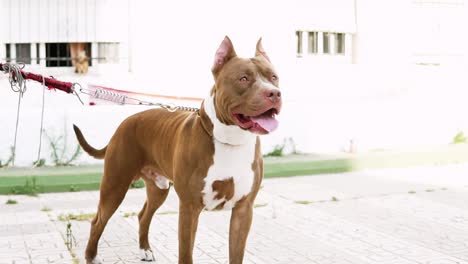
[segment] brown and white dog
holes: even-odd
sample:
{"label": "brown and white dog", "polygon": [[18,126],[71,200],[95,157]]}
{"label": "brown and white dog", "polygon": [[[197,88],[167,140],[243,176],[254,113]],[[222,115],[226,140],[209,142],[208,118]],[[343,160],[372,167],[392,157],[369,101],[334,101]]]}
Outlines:
{"label": "brown and white dog", "polygon": [[249,59],[237,57],[230,39],[226,36],[217,51],[212,71],[215,81],[209,97],[205,99],[198,112],[186,112],[182,111],[170,112],[163,109],[153,109],[138,113],[126,119],[118,128],[107,146],[100,150],[95,149],[88,144],[79,129],[74,125],[75,132],[79,142],[85,151],[95,158],[105,158],[104,173],[100,189],[100,199],[96,216],[92,221],[90,235],[86,250],[86,259],[88,263],[100,263],[97,253],[98,241],[107,222],[123,200],[131,182],[141,177],[145,182],[147,193],[147,199],[139,215],[139,243],[142,260],[153,261],[154,257],[148,241],[148,229],[154,213],[167,198],[171,181],[179,198],[179,222],[178,226],[179,254],[179,263],[192,264],[192,256],[199,215],[202,210],[232,209],[229,237],[229,255],[230,263],[242,263],[246,241],[252,220],[253,205],[263,177],[263,163],[258,135],[267,134],[276,129],[278,123],[274,116],[281,111],[281,95],[278,85],[278,77],[268,57],[262,47],[261,38],[257,43],[255,57]]}

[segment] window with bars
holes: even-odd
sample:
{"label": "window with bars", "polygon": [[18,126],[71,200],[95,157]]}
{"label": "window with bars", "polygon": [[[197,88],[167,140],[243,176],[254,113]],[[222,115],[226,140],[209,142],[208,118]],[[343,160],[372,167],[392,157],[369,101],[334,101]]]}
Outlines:
{"label": "window with bars", "polygon": [[[14,53],[14,57],[16,62],[20,62],[26,64],[31,64],[32,59],[31,56],[31,44],[27,43],[25,44],[6,44],[6,58],[4,58],[8,61],[11,61],[13,53]],[[12,50],[12,47],[14,47],[14,50]]]}
{"label": "window with bars", "polygon": [[31,64],[31,45],[29,44],[15,44],[16,48],[16,60],[17,62],[21,62],[25,64]]}
{"label": "window with bars", "polygon": [[70,66],[72,65],[71,58],[70,50],[67,43],[46,43],[46,67],[61,67]]}
{"label": "window with bars", "polygon": [[11,44],[6,44],[6,58],[5,58],[8,63],[11,59]]}
{"label": "window with bars", "polygon": [[[35,43],[25,43],[19,44],[5,43],[5,58],[0,58],[9,62],[13,60],[17,62],[21,62],[26,64],[30,64],[33,62],[40,64],[41,61],[45,62],[46,67],[71,67],[80,55],[80,53],[84,52],[90,67],[91,66],[94,58],[100,63],[104,63],[115,64],[119,63],[119,47],[120,43],[114,42],[108,42],[96,43],[97,47],[97,54],[93,57],[91,46],[91,43],[82,42],[83,43],[36,43],[32,46]],[[45,45],[45,54],[41,53],[40,45]],[[35,55],[34,59],[31,55],[35,51]],[[36,50],[32,50],[33,47]]]}
{"label": "window with bars", "polygon": [[303,53],[302,46],[302,39],[303,31],[296,31],[297,48],[296,53],[297,51],[298,56],[299,56]]}
{"label": "window with bars", "polygon": [[330,34],[332,34],[328,32],[324,32],[323,35],[323,53],[325,54],[329,54],[330,52]]}
{"label": "window with bars", "polygon": [[318,32],[308,32],[308,53],[311,54],[317,54],[318,52]]}
{"label": "window with bars", "polygon": [[[91,58],[91,43],[46,43],[46,67],[70,67],[73,65],[73,61],[77,55],[80,50],[84,50],[86,54],[86,57]],[[90,67],[92,62],[93,61],[88,60]]]}
{"label": "window with bars", "polygon": [[345,54],[345,34],[343,33],[334,33],[335,39],[335,53],[338,54]]}
{"label": "window with bars", "polygon": [[320,54],[333,55],[345,55],[346,49],[346,33],[336,32],[305,31],[301,31],[297,30],[296,33],[297,48],[296,51],[298,57],[301,57],[309,55],[316,55]]}

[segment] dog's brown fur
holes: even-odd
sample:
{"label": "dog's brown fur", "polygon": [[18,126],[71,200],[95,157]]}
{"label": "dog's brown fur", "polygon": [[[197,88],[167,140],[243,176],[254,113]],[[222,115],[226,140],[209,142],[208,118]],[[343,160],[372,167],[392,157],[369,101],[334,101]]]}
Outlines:
{"label": "dog's brown fur", "polygon": [[[179,263],[192,264],[192,255],[199,214],[204,209],[203,196],[204,180],[210,167],[214,162],[213,124],[202,106],[198,113],[181,111],[171,112],[161,109],[152,109],[133,115],[122,122],[106,147],[100,150],[95,149],[87,143],[78,127],[74,126],[77,139],[84,150],[94,157],[105,159],[104,172],[100,189],[100,198],[97,213],[91,224],[90,238],[86,250],[86,258],[89,263],[96,257],[98,241],[109,219],[121,203],[132,181],[142,177],[146,184],[147,200],[138,216],[139,222],[139,241],[141,249],[149,250],[148,231],[151,220],[155,212],[166,199],[169,189],[161,189],[154,184],[154,175],[163,175],[172,182],[179,198]],[[231,46],[228,54],[223,61],[215,62],[213,69],[215,84],[212,90],[215,99],[216,115],[222,123],[230,125],[235,124],[230,113],[235,110],[248,114],[264,111],[265,105],[262,101],[264,88],[256,86],[255,82],[248,84],[236,82],[240,70],[255,79],[255,74],[270,76],[274,70],[267,59],[259,50],[260,41],[257,47],[257,57],[249,60],[237,58],[230,41],[227,37],[223,43],[228,42]],[[260,147],[260,141],[257,136],[255,147],[255,153],[251,168],[255,175],[251,192],[236,203],[232,211],[229,236],[229,253],[230,263],[242,263],[246,241],[252,219],[254,200],[259,189],[263,174],[263,162]],[[212,186],[219,197],[232,197],[235,188],[232,178],[213,182]],[[269,107],[274,104],[280,109],[280,102],[269,102]]]}

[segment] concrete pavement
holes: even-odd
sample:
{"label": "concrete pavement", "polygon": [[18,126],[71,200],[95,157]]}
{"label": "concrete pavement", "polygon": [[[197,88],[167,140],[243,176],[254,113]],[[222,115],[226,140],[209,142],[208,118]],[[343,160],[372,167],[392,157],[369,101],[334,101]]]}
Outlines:
{"label": "concrete pavement", "polygon": [[[364,263],[401,264],[418,263],[431,264],[468,263],[468,163],[452,166],[382,170],[264,180],[263,187],[259,194],[254,211],[254,220],[248,242],[244,263],[316,263],[320,264],[343,263]],[[0,263],[84,263],[82,258],[89,232],[89,221],[70,221],[73,244],[71,251],[67,247],[67,221],[58,220],[60,215],[72,213],[76,215],[96,212],[98,191],[85,192],[42,194],[38,197],[18,196],[0,196]],[[105,263],[139,263],[137,214],[145,201],[145,189],[133,189],[128,192],[124,202],[110,221],[100,241],[99,254]],[[228,228],[230,212],[202,212],[194,253],[195,263],[228,263]],[[150,241],[158,263],[177,263],[177,197],[172,189],[170,196],[154,218],[150,231]],[[15,199],[18,204],[6,205],[8,199]]]}

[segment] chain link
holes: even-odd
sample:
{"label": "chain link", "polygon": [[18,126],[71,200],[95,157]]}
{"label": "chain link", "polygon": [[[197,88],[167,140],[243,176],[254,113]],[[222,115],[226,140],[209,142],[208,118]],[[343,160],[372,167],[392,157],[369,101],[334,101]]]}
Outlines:
{"label": "chain link", "polygon": [[169,104],[162,103],[145,101],[115,92],[98,88],[94,88],[94,90],[91,90],[80,87],[80,92],[88,95],[97,99],[103,100],[116,103],[123,105],[127,104],[132,105],[142,105],[159,107],[171,112],[179,111],[183,111],[198,112],[199,110],[198,108],[185,106],[178,106],[172,103],[167,103]]}

